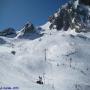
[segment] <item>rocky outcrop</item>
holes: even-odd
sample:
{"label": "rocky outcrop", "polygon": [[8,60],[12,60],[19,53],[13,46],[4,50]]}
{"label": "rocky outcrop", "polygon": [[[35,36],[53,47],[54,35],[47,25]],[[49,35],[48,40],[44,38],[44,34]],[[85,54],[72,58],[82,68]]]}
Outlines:
{"label": "rocky outcrop", "polygon": [[23,28],[19,31],[18,30],[16,38],[24,38],[26,36],[30,36],[30,33],[31,35],[34,31],[35,33],[35,29],[34,25],[30,22],[29,22],[25,24]]}
{"label": "rocky outcrop", "polygon": [[78,4],[73,3],[76,1],[74,0],[75,1],[71,2],[70,1],[64,5],[53,15],[49,17],[49,21],[51,24],[49,28],[52,29],[52,28],[56,28],[57,30],[61,30],[62,29],[66,31],[70,28],[72,29],[76,29],[74,30],[78,32],[85,31],[86,32],[87,31],[87,27],[89,23],[90,25],[90,17],[89,13],[90,13],[89,9],[85,7],[86,6],[78,3]]}
{"label": "rocky outcrop", "polygon": [[11,28],[6,28],[8,29],[5,29],[1,31],[0,32],[0,36],[5,36],[12,35],[16,35],[16,33],[15,29]]}
{"label": "rocky outcrop", "polygon": [[79,0],[80,5],[81,4],[88,5],[90,6],[90,0]]}
{"label": "rocky outcrop", "polygon": [[35,31],[35,29],[34,25],[30,22],[29,22],[25,24],[23,30],[21,31],[25,34],[31,33]]}
{"label": "rocky outcrop", "polygon": [[44,35],[42,34],[41,34],[37,31],[35,30],[37,30],[31,22],[29,22],[25,24],[23,28],[19,31],[17,32],[17,36],[14,38],[18,39],[16,38],[21,38],[33,40],[42,36]]}
{"label": "rocky outcrop", "polygon": [[55,25],[56,25],[56,29],[59,30],[63,28],[65,31],[68,30],[69,27],[71,22],[71,18],[70,15],[71,17],[69,10],[68,12],[68,7],[67,6],[63,6],[63,8],[61,8],[61,10],[57,12],[57,16],[54,15],[49,18],[50,22],[52,23],[50,27],[50,29]]}
{"label": "rocky outcrop", "polygon": [[0,44],[5,44],[7,42],[2,38],[0,38]]}

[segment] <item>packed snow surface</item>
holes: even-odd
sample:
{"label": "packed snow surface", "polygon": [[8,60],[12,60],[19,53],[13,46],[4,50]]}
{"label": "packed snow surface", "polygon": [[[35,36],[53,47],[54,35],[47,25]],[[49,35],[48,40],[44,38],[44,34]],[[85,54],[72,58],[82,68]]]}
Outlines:
{"label": "packed snow surface", "polygon": [[[48,24],[50,23],[48,23],[44,25],[46,26],[41,26],[41,28],[46,31],[43,31],[43,34],[44,33],[42,37],[38,37],[32,40],[31,39],[17,38],[19,37],[15,38],[0,37],[0,88],[7,87],[19,87],[15,90],[90,90],[90,33],[80,33],[78,34],[71,30],[65,31],[56,31],[55,29],[51,30],[48,29]],[[37,84],[36,81],[37,81],[39,76],[41,76],[44,84],[42,85]],[[14,51],[16,52],[15,55],[10,52]],[[0,89],[0,90],[4,90],[2,89]]]}

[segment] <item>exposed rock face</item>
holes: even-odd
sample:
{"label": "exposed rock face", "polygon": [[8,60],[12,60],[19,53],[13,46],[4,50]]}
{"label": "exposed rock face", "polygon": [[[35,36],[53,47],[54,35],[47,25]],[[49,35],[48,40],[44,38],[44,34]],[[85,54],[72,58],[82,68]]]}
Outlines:
{"label": "exposed rock face", "polygon": [[[61,30],[62,29],[66,31],[67,30],[70,28],[72,29],[76,29],[77,32],[85,31],[86,30],[87,32],[87,27],[88,25],[86,24],[90,23],[90,16],[89,13],[90,13],[88,8],[87,8],[83,5],[78,3],[77,6],[75,6],[76,4],[73,2],[69,2],[67,3],[59,9],[60,10],[53,15],[49,17],[49,20],[51,24],[49,28],[52,29],[52,28],[56,28],[57,30]],[[89,22],[87,22],[88,20]]]}
{"label": "exposed rock face", "polygon": [[89,5],[90,7],[90,0],[79,0],[79,3],[82,4]]}
{"label": "exposed rock face", "polygon": [[32,23],[30,22],[29,22],[25,24],[23,28],[19,31],[18,30],[16,38],[22,38],[29,39],[33,39],[37,37],[36,33],[37,35],[36,30],[36,29]]}
{"label": "exposed rock face", "polygon": [[69,29],[68,28],[71,26],[73,15],[74,17],[74,12],[73,14],[74,9],[73,5],[70,1],[70,3],[67,3],[60,8],[58,12],[51,16],[49,18],[50,24],[51,22],[50,29],[52,29],[55,25],[56,27],[56,29],[59,30],[64,29],[65,31]]}
{"label": "exposed rock face", "polygon": [[2,30],[4,31],[0,31],[0,36],[5,36],[9,35],[16,34],[16,31],[12,28],[8,28],[6,29]]}
{"label": "exposed rock face", "polygon": [[4,39],[0,38],[0,44],[5,44],[6,42]]}
{"label": "exposed rock face", "polygon": [[34,32],[35,28],[33,24],[30,22],[29,22],[25,24],[23,30],[21,30],[25,33],[23,34]]}

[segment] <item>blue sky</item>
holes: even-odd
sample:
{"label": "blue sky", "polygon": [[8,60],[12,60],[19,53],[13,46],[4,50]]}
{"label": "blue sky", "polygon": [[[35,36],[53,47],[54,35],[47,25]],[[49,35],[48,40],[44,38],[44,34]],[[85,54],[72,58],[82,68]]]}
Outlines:
{"label": "blue sky", "polygon": [[[35,25],[37,25],[35,26],[43,24],[48,20],[48,16],[52,15],[58,8],[60,6],[69,0],[1,0],[0,1],[0,30],[5,28],[12,27],[16,29],[17,29],[21,28],[23,24],[24,24],[28,21],[30,21]],[[58,1],[58,3],[56,2]]]}

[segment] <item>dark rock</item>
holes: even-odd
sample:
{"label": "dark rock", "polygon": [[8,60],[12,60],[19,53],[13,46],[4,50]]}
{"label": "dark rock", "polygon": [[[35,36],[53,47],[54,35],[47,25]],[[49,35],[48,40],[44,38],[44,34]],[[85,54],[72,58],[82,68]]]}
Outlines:
{"label": "dark rock", "polygon": [[29,23],[26,23],[22,29],[17,33],[17,38],[23,39],[21,38],[26,39],[28,39],[33,40],[41,37],[45,34],[43,33],[41,33],[42,28],[41,27],[37,27],[35,28],[33,24],[31,22],[27,22]]}
{"label": "dark rock", "polygon": [[49,16],[48,20],[51,22],[53,22],[54,18],[55,19],[54,15],[50,16]]}
{"label": "dark rock", "polygon": [[30,22],[29,22],[27,23],[26,23],[23,30],[24,34],[31,33],[35,31],[35,29],[34,25]]}
{"label": "dark rock", "polygon": [[11,52],[14,56],[16,53],[16,51],[11,51]]}
{"label": "dark rock", "polygon": [[88,5],[90,6],[90,0],[79,0],[80,5],[81,4]]}
{"label": "dark rock", "polygon": [[43,84],[43,82],[39,81],[35,82],[38,84]]}
{"label": "dark rock", "polygon": [[50,23],[51,21],[50,29],[52,29],[54,25],[56,25],[56,29],[59,30],[61,30],[63,28],[65,31],[68,30],[69,26],[70,27],[71,20],[71,16],[70,18],[71,14],[68,10],[68,8],[72,7],[69,5],[70,6],[66,5],[65,6],[64,5],[58,13],[57,11],[57,17],[53,16],[50,16],[49,19]]}
{"label": "dark rock", "polygon": [[54,25],[55,24],[56,25],[56,29],[59,30],[61,30],[63,27],[63,18],[59,16],[57,17],[56,17]]}
{"label": "dark rock", "polygon": [[75,38],[75,36],[71,34],[70,35],[71,38]]}
{"label": "dark rock", "polygon": [[2,30],[4,31],[0,31],[0,36],[5,36],[15,34],[16,36],[16,31],[12,28],[8,28],[6,29]]}
{"label": "dark rock", "polygon": [[0,38],[0,44],[5,44],[6,42],[4,39]]}
{"label": "dark rock", "polygon": [[87,37],[83,35],[79,34],[76,36],[78,37],[85,40],[87,39]]}
{"label": "dark rock", "polygon": [[80,33],[82,31],[80,29],[75,27],[75,32]]}
{"label": "dark rock", "polygon": [[43,77],[39,76],[39,80],[35,82],[38,84],[42,84],[41,85],[43,84],[42,78]]}
{"label": "dark rock", "polygon": [[[61,9],[59,9],[59,10],[56,14],[58,15],[53,15],[49,17],[49,20],[51,24],[49,27],[51,29],[53,29],[55,25],[55,28],[58,30],[64,29],[62,30],[67,31],[69,28],[74,29],[75,29],[76,32],[80,33],[81,32],[85,32],[89,31],[90,28],[88,28],[86,27],[90,24],[88,24],[90,21],[90,17],[88,8],[86,8],[86,6],[81,4],[77,5],[77,9],[74,5],[74,2],[77,0],[71,0],[73,1],[69,1],[68,3],[61,7]],[[86,3],[88,1],[89,3],[90,1],[86,0]]]}

